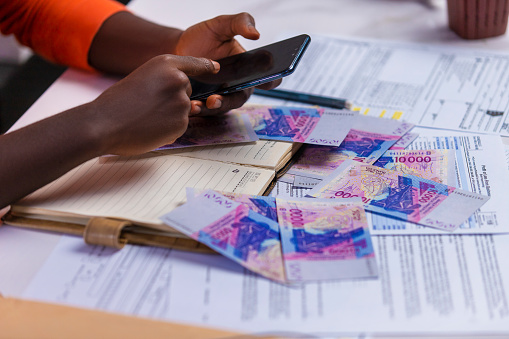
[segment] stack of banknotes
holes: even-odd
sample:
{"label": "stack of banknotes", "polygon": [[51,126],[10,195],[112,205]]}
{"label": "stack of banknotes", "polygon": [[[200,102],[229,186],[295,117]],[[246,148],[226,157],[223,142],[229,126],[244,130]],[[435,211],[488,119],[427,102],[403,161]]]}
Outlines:
{"label": "stack of banknotes", "polygon": [[296,199],[288,200],[271,197],[224,193],[208,190],[200,192],[189,188],[186,203],[161,217],[163,222],[206,245],[250,270],[275,281],[283,283],[296,283],[334,279],[377,277],[377,267],[365,212],[360,199]]}
{"label": "stack of banknotes", "polygon": [[[191,129],[177,143],[177,147],[216,144],[228,142],[247,142],[260,139],[305,143],[282,179],[297,187],[309,188],[306,198],[284,199],[277,197],[249,196],[208,190],[200,191],[189,189],[187,203],[160,218],[164,222],[212,248],[252,271],[279,282],[288,283],[336,279],[377,277],[377,268],[366,216],[366,211],[452,233],[490,198],[457,188],[454,153],[447,150],[405,150],[419,135],[411,132],[413,125],[401,121],[364,116],[351,111],[330,109],[252,105],[234,110],[204,130],[205,123],[199,121],[196,125],[201,131]],[[218,125],[223,127],[211,133]]]}

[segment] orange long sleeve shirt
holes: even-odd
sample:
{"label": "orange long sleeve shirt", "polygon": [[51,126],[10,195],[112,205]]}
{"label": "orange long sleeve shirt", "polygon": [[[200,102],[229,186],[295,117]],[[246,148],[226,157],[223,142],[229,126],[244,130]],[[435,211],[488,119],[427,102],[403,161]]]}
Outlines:
{"label": "orange long sleeve shirt", "polygon": [[94,37],[105,20],[115,13],[125,10],[125,6],[112,0],[0,0],[0,32],[5,35],[14,34],[20,43],[33,49],[36,53],[53,62],[69,66],[85,69],[92,69],[88,63],[88,52]]}

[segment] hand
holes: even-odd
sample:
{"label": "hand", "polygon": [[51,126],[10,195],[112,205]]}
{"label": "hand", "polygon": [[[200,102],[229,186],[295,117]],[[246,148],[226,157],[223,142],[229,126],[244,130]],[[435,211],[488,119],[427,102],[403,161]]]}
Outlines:
{"label": "hand", "polygon": [[208,59],[170,55],[161,55],[150,60],[104,92],[90,104],[94,107],[91,122],[96,133],[103,141],[104,154],[132,155],[147,152],[163,145],[172,143],[186,131],[188,124],[188,118],[193,106],[190,99],[191,89],[188,76],[196,76],[217,73],[220,65]]}
{"label": "hand", "polygon": [[[206,57],[216,60],[227,56],[244,52],[245,50],[234,37],[240,35],[247,39],[253,40],[257,40],[260,34],[256,29],[253,17],[247,13],[242,13],[234,15],[224,15],[202,22],[190,27],[181,34],[176,46],[176,54],[181,55],[189,55],[197,57]],[[232,109],[242,106],[247,100],[252,93],[253,89],[246,89],[246,90],[224,96],[218,95],[212,95],[207,98],[205,106],[201,101],[193,101],[193,113],[199,113],[205,115],[223,113]],[[282,80],[277,80],[257,87],[264,89],[270,89],[276,87]]]}

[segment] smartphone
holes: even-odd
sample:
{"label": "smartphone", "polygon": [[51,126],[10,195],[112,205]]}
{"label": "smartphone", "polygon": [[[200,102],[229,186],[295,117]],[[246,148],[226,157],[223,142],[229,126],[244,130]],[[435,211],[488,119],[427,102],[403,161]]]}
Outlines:
{"label": "smartphone", "polygon": [[217,74],[195,77],[190,77],[192,91],[191,100],[197,100],[205,99],[212,94],[226,94],[238,91],[278,79],[287,76],[293,72],[304,53],[311,40],[308,35],[303,34],[259,48],[217,60],[220,65],[220,70]]}

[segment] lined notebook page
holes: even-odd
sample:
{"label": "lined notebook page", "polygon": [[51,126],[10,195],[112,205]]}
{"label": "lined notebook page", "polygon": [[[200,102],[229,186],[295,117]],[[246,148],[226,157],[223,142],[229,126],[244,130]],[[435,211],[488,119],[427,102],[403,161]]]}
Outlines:
{"label": "lined notebook page", "polygon": [[291,157],[292,147],[292,143],[273,141],[260,140],[253,143],[210,146],[206,146],[187,148],[183,150],[172,150],[162,151],[166,154],[170,154],[189,157],[235,163],[269,168],[272,169],[278,169]]}
{"label": "lined notebook page", "polygon": [[38,213],[39,209],[90,216],[101,216],[128,219],[144,224],[162,224],[158,217],[168,212],[185,201],[185,188],[189,187],[218,189],[217,190],[250,194],[262,194],[274,176],[274,171],[264,169],[170,155],[151,156],[124,158],[114,157],[94,159],[74,169],[60,178],[21,200],[15,207],[15,211],[27,213],[33,208],[33,213]]}

